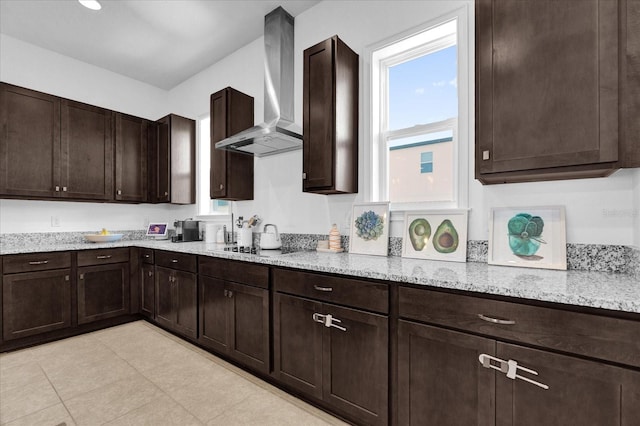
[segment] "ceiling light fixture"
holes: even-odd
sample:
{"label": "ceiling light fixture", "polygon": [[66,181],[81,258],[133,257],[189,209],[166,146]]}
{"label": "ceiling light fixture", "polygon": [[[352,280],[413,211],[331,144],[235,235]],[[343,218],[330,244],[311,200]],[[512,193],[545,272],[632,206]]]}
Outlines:
{"label": "ceiling light fixture", "polygon": [[80,4],[92,10],[100,10],[102,7],[98,1],[96,0],[78,0]]}

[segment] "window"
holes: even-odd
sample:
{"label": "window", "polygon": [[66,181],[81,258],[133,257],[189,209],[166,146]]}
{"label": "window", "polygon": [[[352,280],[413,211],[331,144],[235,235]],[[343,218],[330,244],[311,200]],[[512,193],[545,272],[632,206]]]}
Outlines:
{"label": "window", "polygon": [[371,201],[390,201],[392,211],[428,208],[448,208],[467,207],[468,153],[468,107],[469,99],[468,76],[468,41],[466,37],[467,8],[465,7],[415,29],[369,48],[371,66],[369,75],[371,91],[369,101],[371,108],[370,121],[366,124],[371,147],[365,146],[365,154],[369,162],[365,185],[365,198]]}
{"label": "window", "polygon": [[432,173],[433,171],[433,152],[429,151],[427,152],[422,152],[420,155],[420,173],[423,174],[428,173]]}
{"label": "window", "polygon": [[210,199],[210,119],[209,115],[201,117],[198,121],[198,146],[199,150],[198,177],[198,216],[214,216],[227,215],[231,213],[231,206],[229,201]]}

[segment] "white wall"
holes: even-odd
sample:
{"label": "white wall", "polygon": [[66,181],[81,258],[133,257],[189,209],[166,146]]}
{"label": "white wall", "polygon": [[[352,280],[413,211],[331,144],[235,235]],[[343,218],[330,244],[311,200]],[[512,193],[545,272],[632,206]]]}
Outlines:
{"label": "white wall", "polygon": [[[510,206],[565,205],[567,213],[567,241],[575,243],[634,244],[634,218],[627,212],[632,211],[634,203],[634,187],[638,189],[638,172],[628,170],[620,171],[608,178],[536,183],[483,186],[473,179],[474,166],[471,162],[469,184],[470,200],[469,239],[488,239],[487,217],[490,207]],[[336,34],[361,56],[361,68],[366,47],[465,5],[469,7],[469,21],[473,24],[473,1],[397,1],[391,2],[369,1],[325,1],[295,17],[295,116],[297,124],[302,124],[302,50]],[[237,214],[248,216],[259,213],[267,223],[276,223],[281,231],[305,233],[328,233],[332,223],[338,223],[343,233],[348,233],[347,223],[353,202],[362,202],[363,156],[364,149],[363,126],[366,107],[363,103],[363,89],[360,85],[360,194],[327,196],[301,193],[302,152],[298,151],[255,160],[255,200],[236,203],[234,209]],[[190,116],[199,116],[208,113],[208,100],[211,93],[227,86],[231,86],[255,97],[255,121],[260,122],[263,116],[263,38],[250,44],[170,91],[169,100],[172,111]],[[393,223],[391,235],[400,235],[400,223]],[[470,66],[474,65],[472,44],[470,52]],[[468,106],[473,112],[473,96]],[[473,141],[469,150],[473,159]],[[469,89],[474,90],[473,80]]]}
{"label": "white wall", "polygon": [[[167,92],[149,85],[21,41],[5,35],[0,35],[0,80],[9,83],[67,98],[154,120],[167,114]],[[146,220],[171,222],[175,219],[183,219],[195,214],[194,206],[139,205],[50,201],[12,200],[0,200],[0,233],[80,231],[94,231],[103,228],[122,230],[133,229],[143,229]],[[60,227],[51,227],[51,216],[59,218]]]}

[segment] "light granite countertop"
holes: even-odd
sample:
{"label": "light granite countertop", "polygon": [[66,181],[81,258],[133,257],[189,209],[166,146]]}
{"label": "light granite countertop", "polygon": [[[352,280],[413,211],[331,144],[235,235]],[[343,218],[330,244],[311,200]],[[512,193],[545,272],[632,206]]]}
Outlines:
{"label": "light granite countertop", "polygon": [[640,313],[640,283],[637,278],[626,274],[588,271],[560,271],[488,265],[484,263],[462,263],[408,259],[394,256],[386,257],[342,253],[338,254],[303,251],[273,256],[252,255],[222,251],[219,245],[200,242],[174,243],[166,241],[139,240],[111,243],[91,243],[15,246],[4,244],[0,249],[1,255],[27,253],[122,247],[140,247],[239,260],[270,265],[397,282],[542,301],[636,313]]}

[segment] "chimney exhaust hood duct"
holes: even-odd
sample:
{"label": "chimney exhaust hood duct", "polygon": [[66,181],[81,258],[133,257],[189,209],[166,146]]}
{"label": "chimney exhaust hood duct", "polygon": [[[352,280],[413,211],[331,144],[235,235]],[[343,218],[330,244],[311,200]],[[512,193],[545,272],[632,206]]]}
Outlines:
{"label": "chimney exhaust hood duct", "polygon": [[264,123],[238,133],[216,143],[214,148],[244,153],[260,157],[295,150],[302,148],[302,129],[294,123],[294,100],[293,96],[294,64],[294,18],[280,6],[265,16],[264,40],[265,44],[265,78],[264,101]]}

